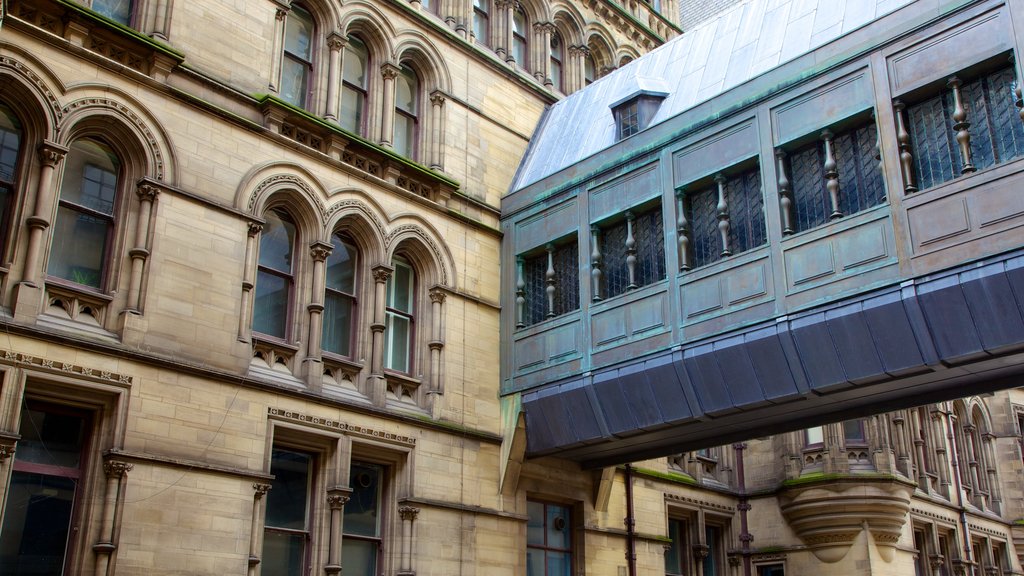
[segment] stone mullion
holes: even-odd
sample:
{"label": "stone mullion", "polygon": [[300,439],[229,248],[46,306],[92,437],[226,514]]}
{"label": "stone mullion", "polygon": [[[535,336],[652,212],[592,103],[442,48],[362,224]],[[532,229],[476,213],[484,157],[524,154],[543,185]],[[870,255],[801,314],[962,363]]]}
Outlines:
{"label": "stone mullion", "polygon": [[898,469],[904,473],[907,477],[913,477],[909,463],[911,460],[907,447],[905,411],[900,411],[895,413],[891,419],[891,422],[895,429],[895,442],[896,456]]}
{"label": "stone mullion", "polygon": [[985,468],[984,469],[987,481],[990,500],[990,504],[994,505],[997,502],[1001,502],[1000,486],[996,475],[994,441],[995,436],[989,433],[985,433],[981,437]]}
{"label": "stone mullion", "polygon": [[41,262],[45,239],[45,232],[50,226],[55,204],[58,194],[53,188],[53,176],[57,167],[63,161],[68,149],[50,142],[44,142],[39,148],[39,153],[41,165],[37,188],[33,214],[25,220],[30,230],[23,274],[24,283],[34,286],[40,286],[42,274]]}
{"label": "stone mullion", "polygon": [[327,563],[324,567],[324,572],[329,576],[340,574],[342,570],[341,556],[342,552],[343,524],[343,507],[350,500],[351,488],[334,487],[327,491],[327,497],[329,530]]}
{"label": "stone mullion", "polygon": [[556,275],[553,262],[554,245],[550,243],[545,246],[547,257],[547,268],[545,274],[547,306],[547,317],[550,318],[556,316],[554,308],[554,300],[556,292]]}
{"label": "stone mullion", "polygon": [[926,492],[930,490],[927,473],[927,459],[925,441],[923,437],[926,433],[925,427],[926,423],[921,420],[920,412],[915,410],[913,413],[912,426],[914,450],[917,457],[917,482]]}
{"label": "stone mullion", "polygon": [[251,518],[251,524],[248,566],[247,576],[256,576],[261,558],[260,555],[262,544],[263,529],[265,512],[265,501],[264,497],[271,488],[271,484],[267,483],[253,483],[254,495]]}
{"label": "stone mullion", "polygon": [[911,152],[910,136],[906,128],[905,109],[904,102],[897,100],[893,102],[894,113],[897,123],[897,142],[900,154],[900,160],[904,189],[906,193],[911,193],[917,190],[914,179],[913,160],[913,156]]}
{"label": "stone mullion", "polygon": [[290,7],[282,6],[278,6],[275,13],[275,24],[274,26],[272,67],[269,87],[272,92],[277,93],[279,89],[280,78],[283,64],[283,50],[285,38],[285,23]]}
{"label": "stone mullion", "polygon": [[718,198],[716,208],[716,213],[722,246],[721,257],[731,256],[732,252],[730,248],[729,236],[730,230],[730,223],[729,206],[726,194],[725,185],[726,179],[723,174],[719,174],[714,177],[717,187]]}
{"label": "stone mullion", "polygon": [[[14,456],[16,449],[16,441],[12,438],[0,438],[0,503],[6,502],[6,495],[9,488],[10,477],[10,473],[13,467]],[[3,525],[5,507],[0,504],[0,526]]]}
{"label": "stone mullion", "polygon": [[592,301],[597,302],[602,300],[602,266],[603,256],[600,249],[601,231],[597,225],[592,225],[590,229],[592,249],[591,254],[591,285]]}
{"label": "stone mullion", "polygon": [[964,441],[967,460],[967,464],[969,471],[969,480],[972,487],[976,502],[980,508],[984,508],[984,497],[982,494],[982,487],[977,454],[977,448],[975,444],[975,435],[976,429],[974,425],[970,424],[962,425],[964,436]]}
{"label": "stone mullion", "polygon": [[940,486],[947,491],[951,481],[949,477],[949,470],[946,464],[948,461],[947,455],[948,447],[944,441],[946,424],[945,419],[949,416],[944,416],[943,412],[934,405],[928,410],[931,415],[929,433],[929,443],[932,453],[928,456],[934,464],[934,468],[935,472],[938,476]]}
{"label": "stone mullion", "polygon": [[840,187],[838,179],[838,170],[833,148],[834,140],[834,135],[830,130],[826,130],[821,133],[820,137],[824,145],[824,161],[823,170],[826,181],[826,189],[828,193],[831,210],[829,219],[836,219],[842,217],[842,213],[840,209]]}
{"label": "stone mullion", "polygon": [[444,145],[443,114],[446,97],[441,91],[435,91],[430,94],[431,112],[431,133],[430,152],[429,156],[430,160],[430,168],[437,171],[442,171],[444,162]]}
{"label": "stone mullion", "polygon": [[792,204],[793,204],[791,184],[786,173],[786,164],[785,160],[786,154],[783,150],[778,149],[775,153],[777,164],[779,200],[783,226],[783,235],[790,235],[794,233]]}
{"label": "stone mullion", "polygon": [[395,80],[400,72],[400,69],[395,65],[390,63],[386,63],[381,66],[381,71],[383,82],[382,124],[380,142],[382,146],[389,149],[393,147],[393,137],[395,109]]}
{"label": "stone mullion", "polygon": [[252,292],[255,285],[257,244],[259,235],[262,230],[262,224],[257,222],[249,222],[245,252],[244,269],[242,285],[241,306],[239,316],[238,337],[239,341],[246,342],[251,341]]}
{"label": "stone mullion", "polygon": [[526,297],[525,286],[526,288],[524,271],[525,263],[523,256],[517,256],[516,261],[516,289],[515,293],[516,311],[516,328],[521,328],[525,327],[525,313]]}
{"label": "stone mullion", "polygon": [[383,370],[384,340],[386,324],[386,284],[394,270],[391,266],[381,265],[372,269],[375,284],[374,297],[373,320],[370,326],[371,332],[371,361],[370,388],[368,395],[376,405],[383,406],[385,398],[385,389],[386,383]]}
{"label": "stone mullion", "polygon": [[676,190],[676,218],[678,249],[678,253],[680,265],[680,270],[685,271],[690,270],[692,266],[689,249],[690,239],[690,225],[686,217],[686,197],[684,188],[681,187]]}
{"label": "stone mullion", "polygon": [[329,50],[327,94],[326,110],[323,116],[328,120],[337,122],[339,118],[339,106],[344,47],[347,43],[347,39],[336,32],[332,32],[327,38],[327,46]]}
{"label": "stone mullion", "polygon": [[131,259],[130,279],[127,308],[130,312],[141,313],[141,287],[146,263],[150,254],[148,247],[149,234],[152,223],[153,205],[159,193],[159,189],[151,184],[143,182],[138,186],[136,193],[140,201],[137,221],[135,245],[129,252]]}
{"label": "stone mullion", "polygon": [[100,541],[93,545],[92,549],[96,555],[95,574],[105,576],[111,576],[113,566],[112,557],[117,548],[119,540],[121,508],[122,507],[127,473],[133,468],[132,464],[120,461],[108,460],[103,465],[106,478],[106,482],[103,505],[100,521]]}
{"label": "stone mullion", "polygon": [[636,276],[637,255],[636,244],[634,229],[635,216],[632,211],[627,211],[625,214],[627,228],[627,232],[625,242],[627,277],[628,279],[627,290],[632,290],[638,287]]}
{"label": "stone mullion", "polygon": [[973,164],[970,146],[970,135],[969,131],[970,123],[967,119],[967,114],[962,99],[961,87],[962,83],[958,77],[954,76],[948,80],[947,85],[951,90],[954,100],[954,110],[952,116],[954,123],[953,128],[956,132],[955,138],[957,142],[962,165],[960,171],[963,174],[974,172],[975,168]]}

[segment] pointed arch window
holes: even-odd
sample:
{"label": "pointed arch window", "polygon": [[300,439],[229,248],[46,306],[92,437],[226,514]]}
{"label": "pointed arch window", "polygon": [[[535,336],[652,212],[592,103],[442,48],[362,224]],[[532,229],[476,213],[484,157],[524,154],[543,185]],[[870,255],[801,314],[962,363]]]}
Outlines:
{"label": "pointed arch window", "polygon": [[133,6],[134,2],[131,0],[93,0],[92,5],[92,9],[96,12],[110,19],[127,26],[131,25],[131,21],[133,12]]}
{"label": "pointed arch window", "polygon": [[103,289],[107,258],[114,229],[114,216],[121,165],[119,159],[107,145],[97,140],[86,138],[73,143],[66,158],[47,271],[49,275],[97,290]]}
{"label": "pointed arch window", "polygon": [[551,36],[550,47],[550,72],[553,88],[560,92],[564,92],[563,72],[564,49],[562,40],[558,32],[553,32]]}
{"label": "pointed arch window", "polygon": [[417,139],[418,135],[419,97],[419,80],[414,70],[403,64],[396,79],[394,135],[394,147],[395,151],[409,158],[415,157]]}
{"label": "pointed arch window", "polygon": [[384,368],[407,373],[412,369],[412,340],[414,317],[415,283],[415,272],[408,261],[400,257],[395,257],[392,263],[394,270],[387,282],[386,293]]}
{"label": "pointed arch window", "polygon": [[11,110],[0,103],[0,243],[6,242],[8,235],[11,208],[16,187],[15,183],[16,173],[20,152],[20,146],[23,136],[23,132],[20,122]]}
{"label": "pointed arch window", "polygon": [[358,252],[354,244],[346,237],[336,233],[332,238],[332,251],[326,262],[325,303],[322,346],[324,351],[345,356],[351,356],[351,335],[355,320],[357,279]]}
{"label": "pointed arch window", "polygon": [[592,84],[597,79],[596,66],[593,56],[587,54],[584,59],[584,85],[586,86]]}
{"label": "pointed arch window", "polygon": [[489,33],[490,35],[490,0],[473,0],[473,33],[477,42],[486,45],[490,45]]}
{"label": "pointed arch window", "polygon": [[287,338],[287,329],[294,284],[294,252],[296,236],[296,227],[290,216],[282,210],[274,209],[266,213],[264,226],[260,239],[259,254],[255,292],[255,307],[253,317],[253,330],[261,334],[282,339]]}
{"label": "pointed arch window", "polygon": [[344,50],[339,122],[342,128],[357,134],[365,135],[365,114],[367,99],[369,77],[367,73],[369,62],[369,53],[365,44],[357,38],[350,36]]}
{"label": "pointed arch window", "polygon": [[526,14],[522,9],[518,7],[513,11],[512,32],[512,55],[516,63],[521,67],[525,69],[529,69],[527,58],[528,54],[527,31],[528,31]]}
{"label": "pointed arch window", "polygon": [[307,107],[310,81],[312,74],[312,41],[314,30],[314,21],[312,15],[300,6],[292,5],[286,20],[284,50],[282,64],[280,97],[290,103],[303,108]]}

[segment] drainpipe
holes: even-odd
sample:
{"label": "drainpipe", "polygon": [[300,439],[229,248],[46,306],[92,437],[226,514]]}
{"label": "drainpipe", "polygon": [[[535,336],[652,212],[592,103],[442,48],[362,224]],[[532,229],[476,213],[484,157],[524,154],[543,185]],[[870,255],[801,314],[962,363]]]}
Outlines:
{"label": "drainpipe", "polygon": [[739,537],[741,544],[743,563],[743,570],[744,576],[752,576],[752,570],[750,554],[750,542],[754,539],[748,528],[748,512],[751,508],[747,494],[745,484],[744,461],[743,453],[746,447],[745,443],[735,443],[733,446],[736,458],[736,464],[739,498],[738,510],[740,511],[741,525],[741,532]]}
{"label": "drainpipe", "polygon": [[[959,516],[962,527],[963,551],[965,561],[973,565],[973,553],[970,541],[970,535],[969,526],[963,499],[960,470],[959,469],[959,455],[956,444],[951,422],[952,416],[952,411],[942,412],[946,417],[947,439],[948,444],[952,457],[951,461],[957,497],[957,502],[959,510]],[[971,573],[977,573],[972,568]]]}
{"label": "drainpipe", "polygon": [[627,515],[624,522],[627,530],[627,548],[626,555],[628,571],[629,576],[637,576],[636,563],[635,538],[636,538],[633,493],[633,483],[632,468],[631,464],[625,464],[625,483]]}

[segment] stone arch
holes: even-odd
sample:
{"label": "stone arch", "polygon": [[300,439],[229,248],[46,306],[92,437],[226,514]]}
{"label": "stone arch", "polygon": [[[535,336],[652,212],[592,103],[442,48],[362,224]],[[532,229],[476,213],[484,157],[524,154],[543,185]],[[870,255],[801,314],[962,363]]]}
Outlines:
{"label": "stone arch", "polygon": [[235,195],[235,208],[259,218],[267,208],[269,204],[280,200],[277,196],[284,192],[289,197],[293,198],[294,208],[302,212],[302,225],[306,233],[315,235],[311,240],[322,240],[324,236],[322,223],[324,219],[324,187],[316,177],[301,165],[288,162],[273,162],[254,167],[241,181]]}
{"label": "stone arch", "polygon": [[390,230],[385,242],[388,263],[395,254],[403,254],[411,260],[425,286],[430,287],[435,285],[452,287],[456,285],[454,260],[445,243],[440,241],[441,235],[424,220],[415,216],[405,216],[396,220]]}
{"label": "stone arch", "polygon": [[619,47],[616,56],[617,67],[622,67],[636,60],[640,57],[640,54],[633,46],[625,45]]}
{"label": "stone arch", "polygon": [[372,265],[388,261],[385,243],[386,231],[383,213],[379,206],[361,192],[356,190],[345,190],[332,195],[332,199],[325,213],[326,220],[325,237],[329,239],[335,231],[342,230],[354,239],[367,262]]}
{"label": "stone arch", "polygon": [[394,53],[394,48],[391,39],[395,38],[397,34],[389,19],[383,15],[373,3],[359,2],[345,3],[345,13],[340,21],[339,28],[341,35],[345,37],[355,34],[366,43],[371,54],[371,58],[377,65],[391,59]]}
{"label": "stone arch", "polygon": [[611,40],[614,36],[602,25],[598,23],[592,23],[587,27],[586,34],[587,38],[586,45],[589,50],[594,62],[598,77],[602,76],[609,71],[617,66],[616,52],[613,41]]}
{"label": "stone arch", "polygon": [[545,23],[551,21],[551,8],[548,3],[535,0],[518,0],[516,5],[521,6],[528,20],[527,24],[531,26],[537,23]]}
{"label": "stone arch", "polygon": [[551,9],[553,15],[552,20],[567,46],[577,46],[583,44],[585,24],[585,20],[575,6],[565,2],[558,2],[553,4]]}
{"label": "stone arch", "polygon": [[444,59],[429,40],[421,32],[415,31],[404,34],[396,41],[394,57],[395,63],[400,64],[406,62],[411,63],[413,68],[420,77],[423,87],[428,94],[438,90],[449,94],[451,87],[451,77]]}
{"label": "stone arch", "polygon": [[[63,92],[63,87],[58,80],[51,75],[46,67],[36,62],[34,58],[26,54],[19,54],[19,58],[6,55],[0,56],[0,99],[20,118],[26,133],[26,142],[37,142],[44,139],[55,140],[58,124],[62,115],[62,108],[57,96],[57,92]],[[15,48],[6,44],[4,49]]]}
{"label": "stone arch", "polygon": [[314,19],[317,32],[317,37],[323,39],[333,30],[337,29],[341,19],[340,15],[336,8],[336,3],[319,0],[295,0],[291,4],[299,5],[310,13]]}

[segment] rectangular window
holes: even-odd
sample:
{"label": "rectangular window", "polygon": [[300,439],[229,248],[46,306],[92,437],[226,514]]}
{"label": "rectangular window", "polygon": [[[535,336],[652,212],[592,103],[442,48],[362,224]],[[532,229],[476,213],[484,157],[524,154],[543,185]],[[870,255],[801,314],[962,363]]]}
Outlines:
{"label": "rectangular window", "polygon": [[670,519],[668,526],[668,536],[671,541],[666,550],[665,555],[665,570],[666,576],[683,576],[688,574],[686,568],[688,564],[687,547],[687,542],[686,537],[688,533],[687,525],[685,521],[680,519]]}
{"label": "rectangular window", "polygon": [[821,426],[805,429],[805,446],[815,446],[823,444],[824,430],[825,429]]}
{"label": "rectangular window", "polygon": [[638,101],[633,101],[617,109],[615,114],[617,122],[619,140],[632,136],[640,131],[639,110],[639,105]]}
{"label": "rectangular window", "polygon": [[914,542],[916,551],[915,556],[915,576],[929,576],[929,571],[927,567],[930,565],[927,551],[925,535],[924,531],[920,530],[914,530]]}
{"label": "rectangular window", "polygon": [[386,295],[384,368],[400,372],[407,372],[411,371],[413,315],[415,275],[411,266],[403,259],[395,258],[393,262],[394,270],[387,282]]}
{"label": "rectangular window", "polygon": [[[767,240],[765,228],[764,209],[759,166],[754,167],[729,175],[719,175],[714,182],[698,187],[691,193],[688,188],[685,194],[685,206],[690,232],[690,260],[693,268],[711,264],[727,256],[738,254],[765,244]],[[727,223],[728,233],[723,242],[721,222]]]}
{"label": "rectangular window", "polygon": [[862,418],[855,420],[847,420],[842,423],[845,441],[847,445],[861,445],[866,444],[865,422]]}
{"label": "rectangular window", "polygon": [[[579,309],[579,272],[578,243],[574,236],[571,241],[548,245],[542,252],[524,258],[522,264],[523,270],[525,309],[523,315],[524,325],[530,325]],[[553,294],[549,300],[548,291],[549,284],[553,289]]]}
{"label": "rectangular window", "polygon": [[721,527],[710,525],[705,525],[705,542],[708,548],[708,552],[707,556],[703,561],[703,576],[717,576],[724,573],[723,544],[722,537],[723,531]]}
{"label": "rectangular window", "polygon": [[83,475],[89,418],[87,414],[52,405],[28,403],[21,411],[20,439],[15,453],[2,526],[0,530],[0,565],[5,576],[48,574],[62,574],[70,546],[71,527],[76,500],[81,496],[79,489]]}
{"label": "rectangular window", "polygon": [[572,526],[570,508],[567,506],[533,501],[528,501],[527,550],[527,576],[570,576],[572,572]]}
{"label": "rectangular window", "polygon": [[[664,231],[661,208],[659,206],[654,209],[645,211],[634,217],[628,212],[625,218],[615,223],[601,228],[598,245],[601,256],[601,270],[603,283],[601,296],[608,298],[620,295],[627,291],[663,280],[666,274],[664,240]],[[629,258],[632,254],[634,258],[631,265]]]}
{"label": "rectangular window", "polygon": [[[974,169],[983,169],[1007,161],[1024,153],[1024,126],[1020,121],[1015,103],[1014,87],[1016,82],[1013,66],[1008,66],[960,85],[961,98],[969,127],[971,159]],[[956,139],[956,121],[952,118],[956,107],[952,88],[944,88],[940,94],[906,108],[907,128],[909,134],[917,189],[926,189],[959,176],[965,168]]]}
{"label": "rectangular window", "polygon": [[770,564],[766,565],[761,565],[757,566],[757,576],[785,576],[784,567],[782,564]]}
{"label": "rectangular window", "polygon": [[344,506],[342,561],[345,573],[370,575],[376,574],[381,552],[381,513],[382,485],[384,477],[384,467],[374,464],[353,461],[350,474],[350,486],[352,490],[349,501]]}
{"label": "rectangular window", "polygon": [[310,497],[313,490],[312,482],[313,456],[307,453],[275,447],[272,452],[270,472],[275,477],[266,498],[266,513],[263,552],[261,563],[263,574],[297,575],[306,573],[309,561],[310,525]]}

